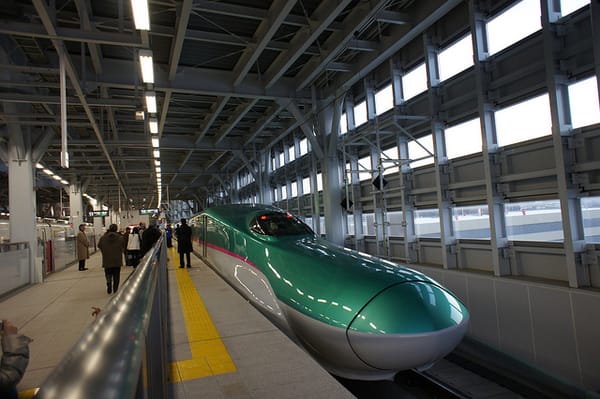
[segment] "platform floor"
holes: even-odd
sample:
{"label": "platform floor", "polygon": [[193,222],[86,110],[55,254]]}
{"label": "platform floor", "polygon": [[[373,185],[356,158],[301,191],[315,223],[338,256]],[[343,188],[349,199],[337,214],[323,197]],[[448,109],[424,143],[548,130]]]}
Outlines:
{"label": "platform floor", "polygon": [[[171,368],[169,397],[175,399],[198,398],[353,398],[353,395],[275,327],[197,257],[192,256],[192,269],[178,269],[178,255],[172,247],[169,251],[170,261],[168,275],[170,291],[170,344]],[[78,271],[76,264],[49,276],[44,283],[31,286],[0,300],[0,318],[10,320],[26,335],[34,340],[30,345],[31,356],[29,367],[19,385],[20,397],[29,399],[93,320],[92,307],[104,307],[112,295],[107,295],[100,253],[95,253],[87,262],[88,271]],[[132,267],[123,267],[121,274],[122,284],[132,271]]]}

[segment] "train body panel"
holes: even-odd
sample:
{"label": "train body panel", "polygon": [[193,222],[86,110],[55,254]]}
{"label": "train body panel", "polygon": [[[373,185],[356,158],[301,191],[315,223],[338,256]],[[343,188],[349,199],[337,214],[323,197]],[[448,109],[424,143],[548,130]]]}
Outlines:
{"label": "train body panel", "polygon": [[198,253],[245,297],[332,373],[347,378],[372,379],[386,378],[403,369],[427,367],[451,351],[464,335],[468,322],[468,311],[451,293],[427,276],[391,262],[334,245],[318,237],[300,220],[274,207],[259,205],[242,205],[210,208],[191,220]]}

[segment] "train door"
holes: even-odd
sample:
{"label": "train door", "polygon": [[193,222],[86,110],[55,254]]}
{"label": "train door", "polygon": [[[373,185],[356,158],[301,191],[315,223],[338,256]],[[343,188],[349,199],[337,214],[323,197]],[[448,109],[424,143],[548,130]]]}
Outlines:
{"label": "train door", "polygon": [[201,254],[202,258],[206,259],[207,255],[207,216],[202,214],[201,219],[200,240],[202,245],[201,250]]}

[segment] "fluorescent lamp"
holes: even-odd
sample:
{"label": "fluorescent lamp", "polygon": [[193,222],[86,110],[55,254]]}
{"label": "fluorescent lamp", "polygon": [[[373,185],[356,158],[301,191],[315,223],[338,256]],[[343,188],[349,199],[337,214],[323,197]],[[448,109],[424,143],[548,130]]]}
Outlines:
{"label": "fluorescent lamp", "polygon": [[132,10],[133,12],[134,22],[137,30],[150,30],[149,13],[148,4],[147,0],[131,0]]}
{"label": "fluorescent lamp", "polygon": [[59,181],[63,179],[61,177],[57,175],[53,175],[52,178],[53,179]]}
{"label": "fluorescent lamp", "polygon": [[153,153],[154,158],[160,158],[160,150],[154,150]]}
{"label": "fluorescent lamp", "polygon": [[44,169],[44,166],[42,164],[38,163],[34,166],[36,166],[36,168],[40,169]]}
{"label": "fluorescent lamp", "polygon": [[54,173],[48,169],[44,168],[43,171],[45,173],[50,176],[54,175]]}
{"label": "fluorescent lamp", "polygon": [[141,69],[143,83],[154,83],[153,63],[153,59],[152,50],[143,49],[139,51],[139,58]]}
{"label": "fluorescent lamp", "polygon": [[69,185],[69,182],[63,179],[64,180],[59,181],[64,185]]}
{"label": "fluorescent lamp", "polygon": [[160,165],[160,160],[156,159],[154,160],[155,166],[159,167]]}
{"label": "fluorescent lamp", "polygon": [[149,129],[152,135],[153,134],[157,134],[158,132],[158,123],[156,118],[150,118],[149,121]]}
{"label": "fluorescent lamp", "polygon": [[156,113],[157,111],[156,98],[156,93],[153,91],[148,91],[150,92],[146,92],[145,96],[146,102],[147,112],[150,113]]}
{"label": "fluorescent lamp", "polygon": [[157,138],[152,138],[152,147],[154,148],[158,148],[159,146],[159,139]]}

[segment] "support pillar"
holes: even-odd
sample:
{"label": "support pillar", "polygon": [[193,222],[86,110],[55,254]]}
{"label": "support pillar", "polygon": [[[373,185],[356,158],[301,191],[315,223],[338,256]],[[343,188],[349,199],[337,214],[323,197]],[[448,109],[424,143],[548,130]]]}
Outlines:
{"label": "support pillar", "polygon": [[69,210],[70,208],[69,220],[76,232],[79,225],[83,223],[84,213],[83,203],[81,189],[78,184],[69,184]]}

